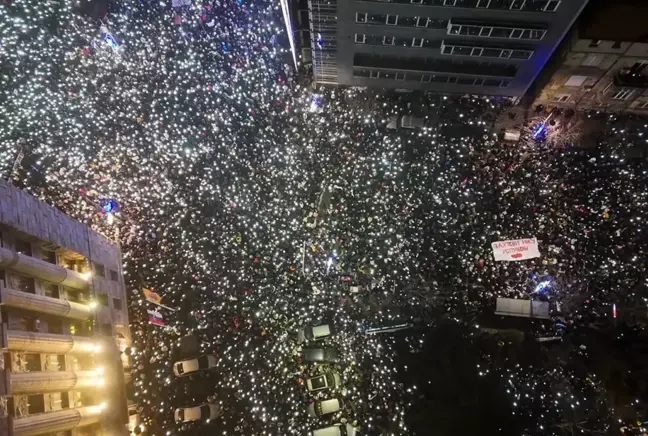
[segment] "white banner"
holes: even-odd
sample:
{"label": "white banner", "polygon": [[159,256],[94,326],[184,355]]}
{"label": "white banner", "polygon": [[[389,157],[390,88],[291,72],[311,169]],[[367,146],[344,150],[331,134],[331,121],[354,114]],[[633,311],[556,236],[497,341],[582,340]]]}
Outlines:
{"label": "white banner", "polygon": [[516,261],[540,257],[537,240],[536,238],[525,238],[527,239],[510,240],[494,242],[491,244],[495,261]]}

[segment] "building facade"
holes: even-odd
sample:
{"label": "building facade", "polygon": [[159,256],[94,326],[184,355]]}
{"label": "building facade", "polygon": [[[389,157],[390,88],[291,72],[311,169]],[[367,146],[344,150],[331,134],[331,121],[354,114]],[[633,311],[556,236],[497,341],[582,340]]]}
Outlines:
{"label": "building facade", "polygon": [[117,245],[55,209],[39,201],[0,179],[0,342],[2,349],[0,364],[0,434],[9,436],[48,435],[64,436],[127,435],[139,423],[133,405],[129,400],[131,338],[120,250]]}
{"label": "building facade", "polygon": [[448,93],[496,95],[515,97],[523,96],[589,0],[352,0],[347,2],[332,0],[309,0],[311,46],[315,81],[321,84],[412,89]]}
{"label": "building facade", "polygon": [[644,20],[648,13],[648,4],[635,0],[620,0],[607,4],[593,4],[588,9],[562,48],[560,64],[536,99],[535,104],[550,107],[576,108],[609,111],[630,111],[648,115],[648,32]]}

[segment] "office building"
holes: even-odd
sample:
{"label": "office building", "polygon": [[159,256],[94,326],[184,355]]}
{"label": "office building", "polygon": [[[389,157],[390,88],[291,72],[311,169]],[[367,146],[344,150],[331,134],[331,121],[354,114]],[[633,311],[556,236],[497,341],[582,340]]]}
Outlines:
{"label": "office building", "polygon": [[648,14],[648,4],[643,0],[619,0],[613,2],[597,1],[590,4],[561,49],[559,63],[553,74],[536,99],[534,104],[549,107],[575,108],[608,111],[627,111],[648,114],[648,33],[644,19]]}
{"label": "office building", "polygon": [[523,96],[569,29],[588,0],[353,0],[346,2],[331,0],[309,0],[311,46],[315,81],[320,84],[412,89],[448,93],[498,95],[518,98]]}
{"label": "office building", "polygon": [[2,349],[0,356],[0,434],[12,436],[32,436],[39,435],[76,436],[127,435],[139,424],[134,405],[128,401],[130,377],[130,351],[131,339],[120,251],[116,244],[62,213],[0,179],[0,342]]}

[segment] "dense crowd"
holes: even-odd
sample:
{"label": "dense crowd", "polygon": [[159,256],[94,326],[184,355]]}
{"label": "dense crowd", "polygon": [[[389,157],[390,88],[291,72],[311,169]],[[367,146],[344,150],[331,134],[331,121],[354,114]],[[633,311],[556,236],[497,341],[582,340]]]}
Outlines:
{"label": "dense crowd", "polygon": [[[636,427],[638,414],[619,416],[609,405],[604,386],[593,374],[579,333],[612,317],[612,306],[645,309],[648,200],[648,164],[629,151],[645,144],[644,125],[601,115],[605,130],[598,145],[587,149],[539,142],[527,135],[518,143],[504,143],[492,129],[493,120],[508,103],[483,97],[389,96],[367,90],[315,90],[301,85],[282,46],[278,5],[264,1],[117,1],[99,24],[68,3],[10,0],[0,7],[0,172],[17,184],[121,243],[131,308],[135,394],[149,434],[299,434],[337,422],[349,423],[368,434],[410,435],[408,411],[420,397],[417,386],[403,381],[404,364],[397,351],[421,352],[427,330],[443,320],[463,325],[470,344],[479,333],[478,318],[493,311],[496,296],[551,300],[555,323],[531,325],[531,337],[563,335],[574,346],[559,359],[549,359],[554,350],[534,344],[540,361],[532,363],[503,355],[504,340],[484,350],[478,376],[495,377],[497,389],[509,396],[517,434],[540,435],[603,432],[627,423]],[[306,417],[306,405],[320,396],[307,394],[304,380],[323,371],[338,372],[342,384],[333,392],[345,402],[340,412],[318,420]],[[174,377],[170,366],[180,355],[176,344],[185,334],[199,337],[202,352],[218,355],[218,368],[188,380]],[[338,348],[340,361],[319,366],[305,362],[294,336],[301,327],[322,323],[334,327],[326,345]],[[491,242],[537,236],[542,257],[518,262],[494,262]],[[223,406],[223,416],[209,423],[175,424],[173,409],[206,401],[207,397]],[[150,325],[142,287],[154,289],[175,312],[160,309],[167,326]],[[411,114],[424,118],[424,127],[415,130],[387,128],[393,118]],[[406,334],[367,334],[367,329],[407,324]]]}

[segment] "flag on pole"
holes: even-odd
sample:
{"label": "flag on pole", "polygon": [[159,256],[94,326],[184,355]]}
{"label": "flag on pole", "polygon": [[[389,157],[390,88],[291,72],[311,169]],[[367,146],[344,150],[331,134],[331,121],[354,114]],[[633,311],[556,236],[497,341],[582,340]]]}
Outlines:
{"label": "flag on pole", "polygon": [[149,323],[155,325],[161,326],[165,326],[165,325],[162,314],[156,311],[151,310],[147,310],[149,317]]}
{"label": "flag on pole", "polygon": [[145,288],[142,289],[144,296],[146,300],[154,304],[160,305],[162,297],[160,295],[153,291],[149,289]]}

